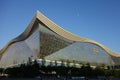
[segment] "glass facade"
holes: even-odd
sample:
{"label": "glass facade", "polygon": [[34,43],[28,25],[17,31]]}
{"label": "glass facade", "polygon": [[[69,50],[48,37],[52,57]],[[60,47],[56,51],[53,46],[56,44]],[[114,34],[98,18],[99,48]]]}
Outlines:
{"label": "glass facade", "polygon": [[85,42],[80,42],[69,40],[68,39],[63,37],[51,30],[47,27],[39,23],[38,24],[37,29],[27,38],[22,41],[20,41],[16,42],[9,46],[2,56],[0,63],[0,67],[6,67],[12,65],[21,63],[29,61],[28,60],[28,58],[32,56],[34,59],[43,58],[50,60],[66,61],[68,60],[72,62],[73,61],[75,61],[79,63],[89,63],[95,65],[113,65],[116,63],[113,61],[118,60],[114,57],[111,57],[107,52],[100,47],[94,44]]}
{"label": "glass facade", "polygon": [[39,43],[40,45],[39,40],[39,28],[37,28],[35,32],[25,40],[25,42],[29,48],[33,51],[33,54],[34,52],[37,56],[37,57],[41,56],[39,55],[40,51]]}
{"label": "glass facade", "polygon": [[79,42],[75,42],[77,43],[74,43],[69,46],[66,46],[68,47],[62,49],[57,52],[53,53],[52,55],[46,56],[46,59],[59,60],[63,60],[68,61],[66,60],[72,61],[76,61],[80,63],[89,63],[95,65],[114,65],[114,63],[112,59],[111,60],[111,56],[108,55],[104,50],[97,46],[93,44],[89,43]]}
{"label": "glass facade", "polygon": [[40,52],[41,56],[39,57],[44,57],[53,53],[60,50],[61,49],[62,49],[72,44],[74,42],[69,40],[68,40],[64,38],[59,35],[58,35],[55,33],[46,28],[45,27],[45,26],[39,24],[40,34]]}
{"label": "glass facade", "polygon": [[39,23],[40,35],[40,54],[44,57],[46,58],[44,59],[53,60],[63,60],[76,61],[80,63],[89,63],[95,65],[113,65],[115,64],[110,55],[108,55],[108,53],[100,47],[96,45],[91,43],[81,42],[77,42],[69,40],[65,38],[64,38],[53,31],[52,31],[44,26],[40,24]]}
{"label": "glass facade", "polygon": [[26,39],[22,41],[16,42],[9,46],[8,48],[4,53],[1,59],[0,63],[0,67],[4,67],[11,66],[16,64],[20,64],[26,62],[27,62],[29,57],[34,57],[32,58],[37,59],[37,56],[39,56],[39,29],[36,29],[34,33]]}

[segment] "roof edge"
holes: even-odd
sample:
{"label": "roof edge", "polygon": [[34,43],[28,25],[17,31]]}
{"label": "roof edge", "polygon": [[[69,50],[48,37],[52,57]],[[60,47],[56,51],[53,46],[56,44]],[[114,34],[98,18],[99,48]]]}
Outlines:
{"label": "roof edge", "polygon": [[32,19],[25,30],[24,31],[24,32],[20,34],[20,35],[13,39],[4,46],[0,51],[0,55],[3,54],[6,49],[11,45],[16,42],[18,42],[22,40],[28,36],[32,28],[34,23],[35,23],[36,17],[36,15],[39,13],[36,12]]}
{"label": "roof edge", "polygon": [[53,22],[41,13],[38,11],[37,10],[36,16],[38,19],[39,20],[43,23],[49,28],[58,34],[61,35],[61,36],[74,41],[86,42],[94,44],[100,47],[106,51],[107,53],[116,57],[120,57],[120,54],[118,54],[110,50],[101,44],[93,40],[88,39],[84,38],[82,38],[71,33],[65,30]]}

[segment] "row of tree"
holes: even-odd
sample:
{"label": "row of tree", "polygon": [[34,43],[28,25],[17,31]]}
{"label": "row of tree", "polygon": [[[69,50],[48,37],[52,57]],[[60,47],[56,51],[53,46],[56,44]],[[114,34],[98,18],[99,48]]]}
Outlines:
{"label": "row of tree", "polygon": [[38,64],[36,60],[33,62],[30,61],[26,64],[21,64],[21,65],[17,67],[8,68],[3,72],[6,74],[8,74],[8,77],[29,77],[44,76],[59,76],[57,75],[62,76],[70,77],[73,76],[83,76],[91,78],[100,76],[113,77],[120,77],[120,69],[116,69],[112,70],[108,69],[104,69],[103,67],[99,67],[93,68],[90,66],[90,64],[83,65],[79,68],[78,68],[74,66],[67,66],[59,65],[61,66],[51,65],[53,64],[47,65],[49,66],[44,65],[44,59],[42,63],[43,64]]}

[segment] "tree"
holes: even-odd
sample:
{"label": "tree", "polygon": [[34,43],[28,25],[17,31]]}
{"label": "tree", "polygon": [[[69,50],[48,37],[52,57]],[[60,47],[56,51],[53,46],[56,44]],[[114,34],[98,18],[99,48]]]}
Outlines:
{"label": "tree", "polygon": [[45,67],[46,60],[43,58],[41,62],[43,67],[44,65]]}
{"label": "tree", "polygon": [[65,66],[64,62],[65,61],[61,60],[61,66]]}
{"label": "tree", "polygon": [[82,76],[91,77],[89,76],[94,76],[94,70],[91,68],[89,63],[85,64],[87,65],[82,65],[80,69],[80,75]]}
{"label": "tree", "polygon": [[76,67],[76,62],[77,61],[73,60],[73,67]]}
{"label": "tree", "polygon": [[48,65],[52,67],[53,66],[53,62],[52,61],[48,62],[51,64]]}
{"label": "tree", "polygon": [[2,74],[4,70],[3,68],[0,68],[0,74]]}
{"label": "tree", "polygon": [[66,65],[68,67],[70,67],[70,62],[67,58]]}
{"label": "tree", "polygon": [[55,59],[55,66],[57,66],[57,61]]}
{"label": "tree", "polygon": [[104,69],[98,66],[98,68],[97,66],[94,70],[96,76],[104,76],[105,74]]}

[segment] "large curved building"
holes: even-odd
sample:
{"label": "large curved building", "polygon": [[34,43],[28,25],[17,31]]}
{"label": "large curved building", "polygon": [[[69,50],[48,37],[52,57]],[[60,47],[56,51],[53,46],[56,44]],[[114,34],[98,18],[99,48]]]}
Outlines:
{"label": "large curved building", "polygon": [[28,57],[32,56],[36,59],[43,58],[50,60],[66,60],[73,61],[73,60],[80,63],[89,63],[92,65],[104,65],[108,66],[115,65],[119,65],[120,63],[120,55],[115,53],[110,50],[102,45],[92,40],[78,37],[68,32],[61,28],[57,25],[51,21],[39,12],[37,11],[35,15],[26,29],[21,35],[14,39],[9,42],[4,48],[0,50],[0,67],[7,67],[16,64],[26,62],[28,61]]}

